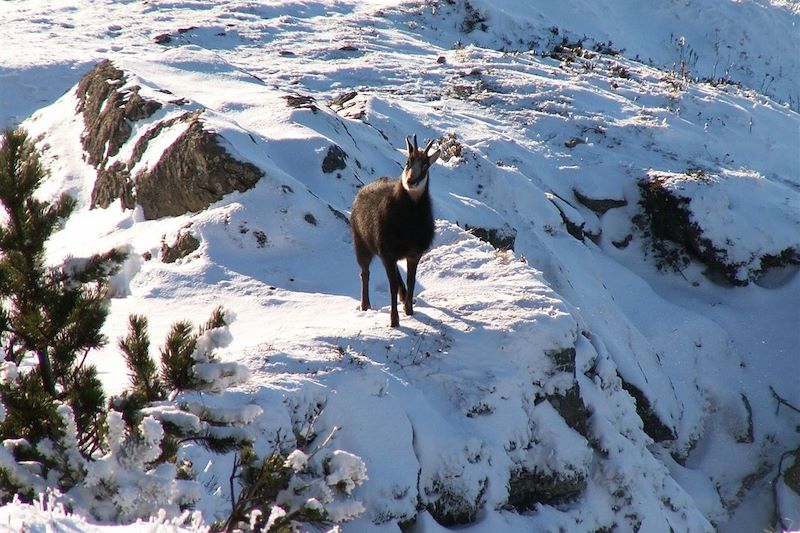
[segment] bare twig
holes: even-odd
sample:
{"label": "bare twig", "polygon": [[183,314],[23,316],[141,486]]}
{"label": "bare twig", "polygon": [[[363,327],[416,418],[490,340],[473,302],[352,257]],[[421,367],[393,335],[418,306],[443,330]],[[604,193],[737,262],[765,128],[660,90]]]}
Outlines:
{"label": "bare twig", "polygon": [[776,414],[778,413],[781,405],[784,405],[794,411],[800,414],[800,408],[795,406],[779,395],[770,384],[770,390],[773,396],[778,404],[776,408]]}
{"label": "bare twig", "polygon": [[787,451],[782,454],[779,460],[776,474],[772,481],[774,509],[774,516],[780,524],[782,530],[787,531],[791,529],[789,524],[785,523],[779,508],[779,497],[778,490],[780,483],[780,479],[783,473],[783,461],[787,456],[794,455],[796,461],[800,460],[800,450],[796,450],[792,451]]}

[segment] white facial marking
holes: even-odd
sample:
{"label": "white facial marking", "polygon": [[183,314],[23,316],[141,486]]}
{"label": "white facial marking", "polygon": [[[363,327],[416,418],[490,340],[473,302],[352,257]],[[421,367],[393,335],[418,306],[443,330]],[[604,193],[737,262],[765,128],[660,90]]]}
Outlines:
{"label": "white facial marking", "polygon": [[[424,163],[420,160],[413,160],[409,169],[408,167],[404,169],[401,177],[402,183],[404,188],[416,202],[424,192],[428,179],[427,173],[424,169]],[[418,181],[415,182],[423,172],[425,172],[424,176]]]}
{"label": "white facial marking", "polygon": [[425,187],[427,183],[428,179],[427,175],[421,180],[413,185],[410,185],[407,180],[405,173],[404,174],[403,181],[403,185],[406,190],[413,200],[417,200],[423,195],[425,191]]}

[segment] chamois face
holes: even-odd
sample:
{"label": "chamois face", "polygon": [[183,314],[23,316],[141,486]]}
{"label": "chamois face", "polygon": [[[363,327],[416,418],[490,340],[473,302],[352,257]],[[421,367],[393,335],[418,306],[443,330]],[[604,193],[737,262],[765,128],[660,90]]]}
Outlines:
{"label": "chamois face", "polygon": [[402,184],[405,189],[413,200],[417,201],[424,193],[426,189],[428,181],[429,168],[438,158],[440,154],[439,149],[429,155],[428,152],[433,144],[433,140],[430,141],[424,150],[417,149],[416,134],[413,138],[413,143],[407,138],[408,157],[403,171],[401,177]]}

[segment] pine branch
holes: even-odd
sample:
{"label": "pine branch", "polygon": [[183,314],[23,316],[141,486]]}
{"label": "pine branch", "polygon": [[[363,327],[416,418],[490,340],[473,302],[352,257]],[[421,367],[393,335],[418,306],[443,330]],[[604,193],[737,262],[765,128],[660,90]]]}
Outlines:
{"label": "pine branch", "polygon": [[124,338],[119,340],[118,345],[124,355],[129,372],[129,379],[134,390],[144,394],[146,401],[155,401],[160,399],[165,395],[157,373],[156,365],[149,353],[150,344],[147,318],[142,315],[130,315],[129,320],[129,334]]}
{"label": "pine branch", "polygon": [[192,333],[192,324],[186,320],[174,323],[169,333],[164,347],[161,351],[161,374],[169,389],[182,390],[190,389],[196,386],[197,381],[193,374],[192,368],[194,361],[192,357],[197,343],[197,336]]}

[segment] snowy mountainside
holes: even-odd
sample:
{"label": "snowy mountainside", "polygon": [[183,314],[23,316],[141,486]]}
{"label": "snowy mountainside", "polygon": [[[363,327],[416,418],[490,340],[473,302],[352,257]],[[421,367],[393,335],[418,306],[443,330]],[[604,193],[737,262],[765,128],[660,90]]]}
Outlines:
{"label": "snowy mountainside", "polygon": [[[9,59],[3,79],[4,121],[39,107],[33,94],[9,90],[30,86],[43,71],[68,93],[25,121],[52,172],[42,196],[71,192],[82,206],[48,247],[53,262],[122,245],[131,255],[118,279],[106,333],[113,340],[124,334],[130,312],[149,314],[153,339],[162,339],[172,320],[202,317],[220,302],[235,315],[224,359],[246,363],[252,374],[234,401],[264,409],[248,430],[264,450],[275,436],[303,429],[323,438],[337,425],[335,444],[364,458],[370,480],[353,493],[368,509],[352,530],[395,530],[402,524],[423,532],[459,523],[480,531],[519,530],[762,530],[799,514],[786,506],[775,509],[770,488],[781,454],[800,445],[792,413],[776,409],[773,390],[797,406],[799,285],[800,173],[796,79],[800,68],[792,51],[798,14],[795,3],[718,2],[663,3],[648,16],[655,30],[632,23],[638,5],[583,3],[573,6],[477,2],[350,3],[346,2],[105,4],[85,3],[69,11],[50,4],[35,18],[20,5],[3,15],[27,40],[51,31],[53,50]],[[79,49],[110,60],[141,93],[163,106],[154,115],[132,122],[132,134],[108,162],[127,159],[152,126],[185,112],[194,112],[234,158],[257,166],[264,176],[249,190],[227,194],[203,211],[150,220],[142,208],[90,208],[98,171],[86,162],[76,76],[64,70],[90,71]],[[437,242],[420,264],[416,314],[388,329],[388,289],[379,264],[373,264],[373,311],[357,311],[358,276],[345,219],[355,193],[366,181],[400,172],[405,134],[439,140],[446,157],[430,171],[437,222]],[[667,177],[690,226],[738,267],[743,286],[723,285],[695,249],[672,269],[655,249],[640,191],[653,176]],[[232,460],[190,446],[182,452],[206,469],[198,475],[208,488],[228,477]],[[112,343],[94,357],[112,394],[125,387],[123,361]],[[151,140],[131,175],[156,165],[180,131],[166,128]],[[200,247],[173,264],[160,261],[161,248],[182,233],[194,235]],[[227,511],[226,485],[211,491],[197,505],[209,522]],[[513,251],[496,250],[463,229],[513,235]],[[713,56],[670,43],[679,34],[696,50],[727,49],[739,59],[712,64]],[[724,66],[728,83],[697,83],[674,67],[685,51],[690,75],[715,79]],[[697,16],[712,6],[716,25]],[[769,31],[756,32],[755,12]],[[773,255],[786,261],[768,269]]]}

